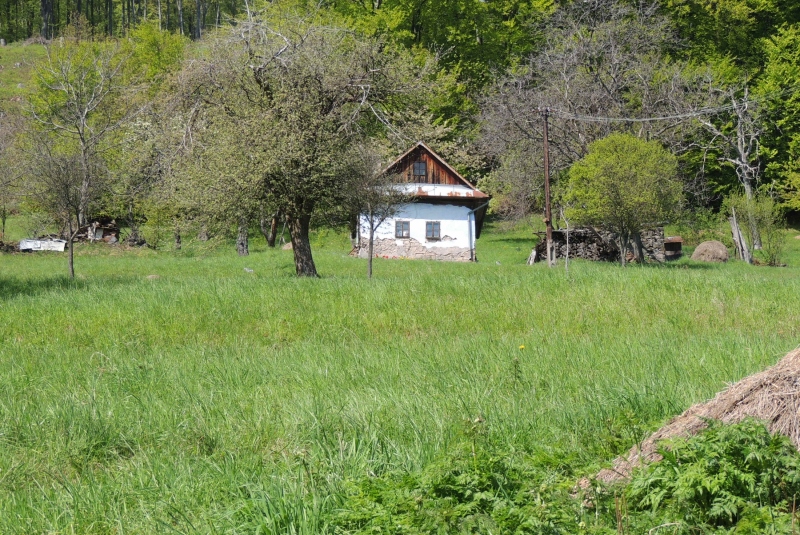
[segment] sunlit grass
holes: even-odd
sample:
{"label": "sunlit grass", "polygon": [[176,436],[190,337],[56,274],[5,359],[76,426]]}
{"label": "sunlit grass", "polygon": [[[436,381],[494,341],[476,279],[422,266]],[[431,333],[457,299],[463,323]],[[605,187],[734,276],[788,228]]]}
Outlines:
{"label": "sunlit grass", "polygon": [[81,245],[76,256],[77,280],[66,279],[66,259],[60,254],[0,255],[0,533],[206,533],[252,529],[266,515],[285,517],[308,533],[321,532],[323,512],[335,506],[339,482],[395,468],[415,470],[438,458],[465,437],[466,420],[482,416],[489,437],[503,448],[527,452],[542,464],[579,475],[588,473],[668,418],[744,376],[771,364],[800,342],[800,241],[787,236],[788,268],[696,264],[686,260],[670,265],[621,268],[612,264],[572,262],[569,270],[523,265],[532,245],[527,229],[500,231],[489,227],[478,244],[479,264],[376,260],[374,280],[365,279],[365,261],[349,257],[346,238],[332,232],[315,237],[315,256],[322,279],[296,279],[290,251],[267,250],[259,240],[248,258],[237,258],[232,245],[215,250],[190,242],[181,253]]}

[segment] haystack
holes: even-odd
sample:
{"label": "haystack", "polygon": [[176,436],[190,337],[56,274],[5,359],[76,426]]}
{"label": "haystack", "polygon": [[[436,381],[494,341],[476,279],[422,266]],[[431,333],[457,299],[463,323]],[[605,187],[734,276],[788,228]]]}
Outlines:
{"label": "haystack", "polygon": [[608,483],[628,479],[633,468],[662,459],[657,452],[657,443],[664,439],[693,436],[706,427],[706,419],[713,419],[728,423],[736,423],[750,417],[764,421],[773,433],[780,433],[789,437],[796,447],[800,450],[800,347],[786,355],[775,365],[762,372],[745,378],[719,393],[712,400],[694,405],[653,434],[640,444],[630,449],[626,456],[615,459],[612,468],[602,470],[597,476],[598,480]]}

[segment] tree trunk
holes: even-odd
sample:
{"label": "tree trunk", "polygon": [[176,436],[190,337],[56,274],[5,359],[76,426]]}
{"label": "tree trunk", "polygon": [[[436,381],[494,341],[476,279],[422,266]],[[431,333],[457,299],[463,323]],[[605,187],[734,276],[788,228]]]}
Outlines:
{"label": "tree trunk", "polygon": [[202,225],[199,233],[197,239],[200,241],[208,241],[209,237],[206,225]]}
{"label": "tree trunk", "polygon": [[[350,239],[352,248],[355,249],[360,245],[358,241],[358,216],[359,215],[355,214],[350,217],[349,221]],[[372,240],[372,237],[369,239]]]}
{"label": "tree trunk", "polygon": [[238,228],[237,244],[237,252],[239,256],[249,256],[249,241],[248,232],[249,222],[246,217],[241,217]]}
{"label": "tree trunk", "polygon": [[280,216],[280,212],[276,212],[273,216],[271,220],[269,232],[267,239],[268,246],[274,248],[276,244],[277,232],[277,227]]}
{"label": "tree trunk", "polygon": [[368,253],[368,278],[371,279],[373,272],[374,242],[375,222],[372,213],[370,209],[368,216],[368,221],[370,228],[369,232]]}
{"label": "tree trunk", "polygon": [[180,35],[184,35],[184,26],[183,9],[182,0],[177,0],[178,18],[179,29]]}
{"label": "tree trunk", "polygon": [[620,253],[620,262],[622,267],[625,267],[626,265],[627,248],[629,239],[627,235],[620,233],[618,237],[618,245]]}
{"label": "tree trunk", "polygon": [[73,229],[71,218],[68,224],[69,233],[68,244],[68,266],[69,274],[70,278],[74,280],[75,276],[74,267],[74,238],[78,231]]}
{"label": "tree trunk", "polygon": [[113,36],[113,0],[106,0],[107,27],[107,31],[109,36]]}
{"label": "tree trunk", "polygon": [[633,249],[634,254],[636,259],[638,263],[643,264],[645,263],[645,258],[644,247],[642,243],[640,233],[637,232],[632,234],[631,238]]}
{"label": "tree trunk", "polygon": [[[277,226],[280,215],[280,211],[273,214],[271,218],[267,218],[262,210],[260,221],[260,226],[261,232],[264,236],[267,242],[268,247],[274,248],[277,235]],[[267,223],[269,220],[269,226]]]}
{"label": "tree trunk", "polygon": [[51,37],[52,26],[53,4],[52,0],[41,0],[41,17],[42,21],[41,32],[41,36],[46,39],[50,39]]}
{"label": "tree trunk", "polygon": [[269,229],[267,223],[267,218],[263,208],[263,206],[260,211],[259,226],[260,231],[269,245]]}
{"label": "tree trunk", "polygon": [[752,257],[740,228],[735,211],[735,209],[732,209],[732,217],[728,219],[730,224],[737,257],[742,260],[750,264],[753,263]]}
{"label": "tree trunk", "polygon": [[139,244],[141,239],[138,226],[133,213],[133,207],[132,203],[129,203],[128,208],[128,212],[127,216],[129,228],[131,229],[130,235],[128,241],[132,243]]}
{"label": "tree trunk", "polygon": [[198,41],[201,38],[202,24],[201,24],[203,17],[201,6],[201,0],[196,0],[196,12],[195,37]]}
{"label": "tree trunk", "polygon": [[82,181],[80,191],[80,205],[78,217],[78,227],[85,225],[88,218],[88,212],[89,196],[90,182],[91,178],[89,168],[89,157],[87,149],[84,147],[81,151]]}
{"label": "tree trunk", "polygon": [[318,276],[312,255],[309,237],[310,219],[310,215],[295,216],[287,215],[287,221],[290,231],[297,276],[317,277]]}
{"label": "tree trunk", "polygon": [[174,229],[174,246],[175,250],[181,250],[182,246],[182,240],[180,228],[177,224]]}

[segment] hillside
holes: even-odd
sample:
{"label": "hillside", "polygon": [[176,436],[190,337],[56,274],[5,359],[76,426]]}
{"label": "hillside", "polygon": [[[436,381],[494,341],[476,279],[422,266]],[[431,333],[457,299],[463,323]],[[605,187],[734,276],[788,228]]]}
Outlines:
{"label": "hillside", "polygon": [[0,48],[0,108],[8,109],[20,106],[26,93],[29,89],[29,85],[32,72],[32,66],[36,61],[45,56],[45,49],[43,45],[35,44],[13,43]]}

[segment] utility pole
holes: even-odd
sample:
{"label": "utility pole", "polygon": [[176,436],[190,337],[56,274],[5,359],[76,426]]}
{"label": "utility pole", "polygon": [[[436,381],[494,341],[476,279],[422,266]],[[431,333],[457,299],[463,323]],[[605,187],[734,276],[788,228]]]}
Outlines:
{"label": "utility pole", "polygon": [[544,182],[545,206],[546,244],[547,263],[549,267],[555,267],[555,254],[552,233],[553,229],[552,224],[551,203],[550,180],[549,155],[548,128],[549,108],[543,108],[542,113],[544,121],[544,129],[543,133],[544,141]]}

